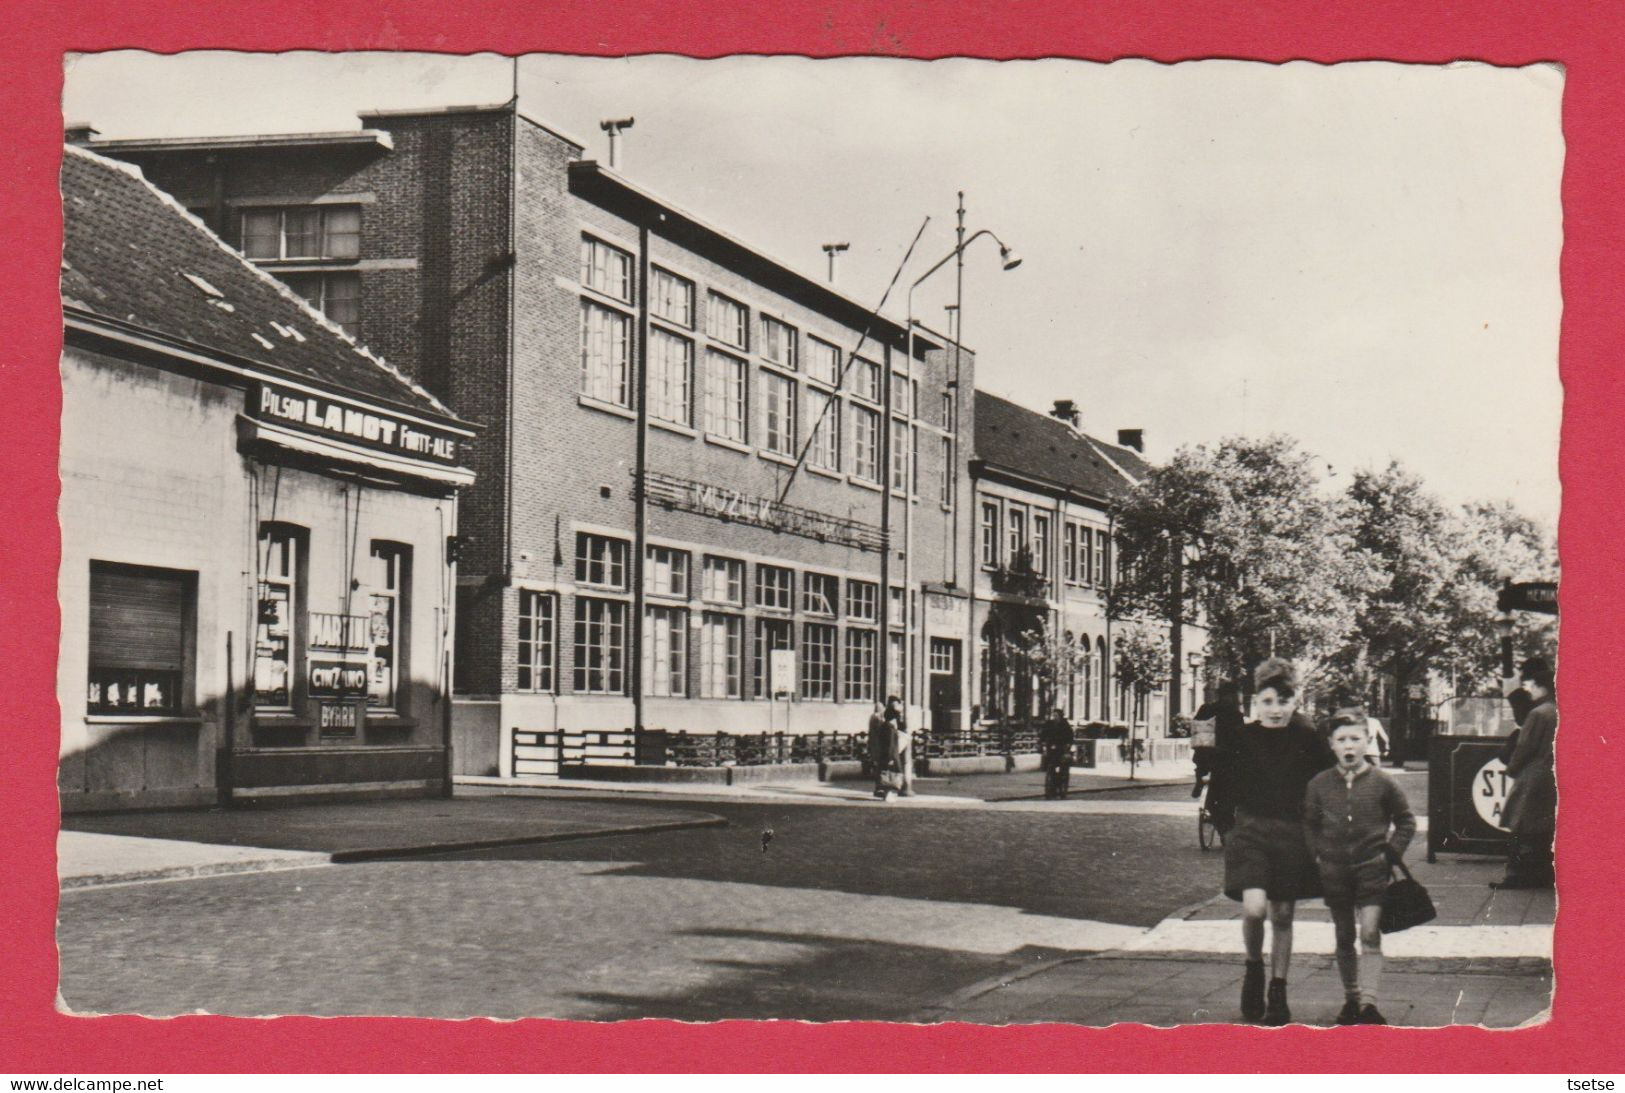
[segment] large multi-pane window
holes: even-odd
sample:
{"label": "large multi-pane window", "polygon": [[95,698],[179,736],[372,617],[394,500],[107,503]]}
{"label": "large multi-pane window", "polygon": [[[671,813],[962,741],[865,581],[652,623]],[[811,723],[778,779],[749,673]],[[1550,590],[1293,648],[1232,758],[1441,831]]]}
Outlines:
{"label": "large multi-pane window", "polygon": [[848,629],[846,633],[844,660],[843,698],[848,701],[872,701],[875,697],[875,685],[877,634],[873,630]]}
{"label": "large multi-pane window", "polygon": [[894,414],[912,417],[912,407],[911,402],[912,390],[909,379],[901,372],[893,372],[891,377],[890,408]]}
{"label": "large multi-pane window", "polygon": [[880,402],[880,365],[862,358],[855,358],[850,364],[848,374],[848,387],[852,393],[871,402],[876,403]]}
{"label": "large multi-pane window", "polygon": [[712,338],[742,350],[748,349],[748,310],[744,305],[712,291],[707,298],[706,332]]}
{"label": "large multi-pane window", "polygon": [[694,286],[691,281],[656,266],[651,272],[650,304],[653,314],[659,318],[692,330],[694,323]]}
{"label": "large multi-pane window", "polygon": [[707,433],[742,443],[746,437],[745,423],[746,419],[745,361],[713,350],[708,350],[706,360],[704,429]]}
{"label": "large multi-pane window", "polygon": [[908,426],[900,419],[893,419],[892,424],[891,463],[891,489],[896,490],[903,490],[907,488],[909,459]]}
{"label": "large multi-pane window", "polygon": [[409,613],[411,547],[403,544],[376,541],[371,544],[368,570],[364,583],[369,605],[368,633],[366,642],[369,658],[368,704],[378,708],[391,710],[398,709],[405,651],[404,626]]}
{"label": "large multi-pane window", "polygon": [[801,684],[800,691],[802,699],[829,700],[835,699],[835,667],[836,629],[834,625],[808,622],[804,624],[800,664]]}
{"label": "large multi-pane window", "polygon": [[685,551],[650,545],[646,550],[644,585],[646,591],[652,594],[687,598],[689,589],[689,554]]}
{"label": "large multi-pane window", "polygon": [[360,274],[353,272],[303,272],[280,274],[281,278],[292,290],[346,333],[355,336],[359,325],[360,311]]}
{"label": "large multi-pane window", "polygon": [[630,407],[630,316],[583,299],[581,303],[582,331],[581,356],[581,392],[588,397],[626,407]]}
{"label": "large multi-pane window", "polygon": [[655,697],[684,697],[687,692],[686,676],[687,652],[687,611],[680,608],[652,606],[646,608],[643,641],[643,694]]}
{"label": "large multi-pane window", "polygon": [[742,560],[706,555],[704,559],[704,573],[703,598],[710,602],[744,606],[744,586],[745,564]]}
{"label": "large multi-pane window", "polygon": [[[180,714],[192,703],[185,693],[195,624],[196,573],[92,561],[89,568],[90,600],[86,713],[93,714]],[[272,682],[285,695],[289,678],[286,673]],[[255,677],[256,698],[264,697],[265,686]]]}
{"label": "large multi-pane window", "polygon": [[251,209],[243,211],[242,226],[243,251],[247,258],[259,260],[306,259],[351,259],[359,257],[361,211],[359,206],[336,205],[274,209]]}
{"label": "large multi-pane window", "polygon": [[526,590],[520,593],[518,618],[517,667],[516,689],[527,692],[552,692],[555,686],[556,652],[556,597],[552,594]]}
{"label": "large multi-pane window", "polygon": [[837,614],[840,588],[840,578],[830,575],[808,572],[803,574],[803,612],[833,617]]}
{"label": "large multi-pane window", "polygon": [[1068,582],[1075,582],[1077,578],[1078,525],[1068,522],[1064,528],[1063,551],[1063,577]]}
{"label": "large multi-pane window", "polygon": [[1107,581],[1107,537],[1104,531],[1100,529],[1095,529],[1092,536],[1093,540],[1093,584],[1098,587],[1106,587]]}
{"label": "large multi-pane window", "polygon": [[1080,583],[1086,586],[1093,584],[1093,550],[1094,534],[1093,529],[1087,526],[1080,525],[1079,530],[1078,559],[1078,579]]}
{"label": "large multi-pane window", "polygon": [[707,612],[704,617],[701,633],[701,696],[707,698],[739,698],[742,694],[743,617]]}
{"label": "large multi-pane window", "polygon": [[771,363],[790,370],[797,369],[797,332],[787,324],[764,314],[760,319],[760,340],[757,348],[760,355]]}
{"label": "large multi-pane window", "polygon": [[873,582],[849,579],[846,584],[846,614],[849,619],[856,621],[878,622],[878,585]]}
{"label": "large multi-pane window", "polygon": [[302,545],[305,537],[300,529],[282,525],[268,525],[262,528],[258,542],[259,578],[253,682],[256,707],[265,710],[291,710],[294,682],[297,677],[296,659],[300,652],[295,636],[296,620],[302,617],[304,599]]}
{"label": "large multi-pane window", "polygon": [[998,565],[999,555],[999,506],[995,503],[984,501],[981,505],[980,528],[980,560],[982,565],[991,567]]}
{"label": "large multi-pane window", "polygon": [[626,690],[625,667],[628,605],[623,602],[576,597],[573,690],[581,694],[624,694]]}
{"label": "large multi-pane window", "polygon": [[1025,510],[1013,508],[1008,511],[1007,518],[1008,542],[1007,552],[1008,564],[1015,565],[1016,559],[1027,545],[1026,522]]}
{"label": "large multi-pane window", "polygon": [[627,541],[589,533],[578,533],[576,539],[575,578],[578,583],[624,591],[628,588],[628,565],[630,548]]}
{"label": "large multi-pane window", "polygon": [[839,402],[832,396],[808,387],[807,396],[808,426],[812,431],[806,459],[809,466],[832,471],[840,471],[839,421]]}
{"label": "large multi-pane window", "polygon": [[842,352],[837,346],[810,336],[806,342],[806,373],[809,378],[832,386],[839,385]]}
{"label": "large multi-pane window", "polygon": [[789,611],[793,609],[794,601],[795,575],[792,569],[762,564],[756,566],[756,589],[755,600],[758,607]]}
{"label": "large multi-pane window", "polygon": [[1050,541],[1050,519],[1046,514],[1035,513],[1033,519],[1033,564],[1035,572],[1042,575],[1047,575],[1049,571]]}
{"label": "large multi-pane window", "polygon": [[788,689],[790,681],[780,681],[772,679],[772,663],[771,652],[778,650],[789,650],[794,648],[794,623],[787,619],[757,618],[753,651],[754,670],[753,675],[753,694],[755,698],[770,698],[780,691]]}
{"label": "large multi-pane window", "polygon": [[853,404],[850,408],[852,415],[852,474],[859,479],[879,483],[879,440],[880,418],[878,412]]}
{"label": "large multi-pane window", "polygon": [[769,371],[763,371],[761,375],[764,423],[763,443],[768,450],[780,454],[792,456],[796,454],[796,386],[794,381]]}
{"label": "large multi-pane window", "polygon": [[586,235],[582,240],[581,284],[624,302],[631,302],[633,295],[633,258],[627,252]]}
{"label": "large multi-pane window", "polygon": [[649,373],[648,412],[652,418],[687,426],[691,421],[691,396],[693,345],[689,340],[658,329],[651,329],[649,344]]}

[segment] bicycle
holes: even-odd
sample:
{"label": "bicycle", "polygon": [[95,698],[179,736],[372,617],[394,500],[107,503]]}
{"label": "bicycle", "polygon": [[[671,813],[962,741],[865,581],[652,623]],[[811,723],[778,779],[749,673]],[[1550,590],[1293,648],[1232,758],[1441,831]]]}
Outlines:
{"label": "bicycle", "polygon": [[[1205,852],[1213,848],[1215,844],[1222,846],[1225,839],[1224,832],[1220,830],[1205,796],[1198,810],[1198,840],[1200,848]],[[1192,796],[1200,796],[1204,787],[1203,782],[1199,780],[1193,789]]]}

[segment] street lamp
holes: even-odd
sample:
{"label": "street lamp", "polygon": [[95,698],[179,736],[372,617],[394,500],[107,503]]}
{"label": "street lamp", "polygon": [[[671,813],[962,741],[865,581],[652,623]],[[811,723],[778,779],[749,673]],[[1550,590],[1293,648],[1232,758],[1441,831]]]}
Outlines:
{"label": "street lamp", "polygon": [[1511,680],[1514,674],[1513,637],[1515,626],[1514,616],[1509,612],[1502,612],[1493,622],[1494,629],[1500,638],[1501,673],[1503,680]]}
{"label": "street lamp", "polygon": [[[916,289],[953,259],[956,263],[956,292],[955,371],[949,385],[953,392],[954,424],[958,421],[958,400],[963,396],[958,375],[959,350],[963,340],[963,266],[965,250],[978,239],[986,235],[998,245],[1002,270],[1009,271],[1021,266],[1023,259],[991,230],[981,229],[966,237],[964,195],[961,190],[957,212],[957,242],[953,249],[912,282],[906,295],[905,390],[909,405],[904,443],[908,445],[904,478],[904,567],[903,628],[904,636],[903,685],[906,707],[915,697],[913,662],[915,614],[912,610],[912,493],[917,472],[913,421],[920,409],[912,404],[915,321],[913,298]],[[949,469],[953,527],[950,556],[954,561],[953,583],[957,585],[958,512],[961,506],[957,497],[957,455],[961,439],[954,428],[952,450],[956,454]],[[891,475],[895,455],[888,444],[884,499],[889,503],[892,490]],[[885,408],[887,437],[893,432],[892,399]],[[883,629],[882,658],[889,657],[889,632]],[[890,588],[881,593],[889,604]],[[974,610],[970,610],[971,624],[974,628]],[[888,369],[888,390],[892,380]]]}

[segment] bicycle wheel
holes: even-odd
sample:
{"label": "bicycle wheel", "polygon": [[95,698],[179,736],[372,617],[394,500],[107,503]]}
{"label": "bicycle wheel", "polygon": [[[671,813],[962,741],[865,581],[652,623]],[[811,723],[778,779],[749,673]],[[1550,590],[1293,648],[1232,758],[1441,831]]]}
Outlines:
{"label": "bicycle wheel", "polygon": [[1199,845],[1203,851],[1210,850],[1219,838],[1218,832],[1211,816],[1207,809],[1199,809],[1198,822],[1198,829]]}

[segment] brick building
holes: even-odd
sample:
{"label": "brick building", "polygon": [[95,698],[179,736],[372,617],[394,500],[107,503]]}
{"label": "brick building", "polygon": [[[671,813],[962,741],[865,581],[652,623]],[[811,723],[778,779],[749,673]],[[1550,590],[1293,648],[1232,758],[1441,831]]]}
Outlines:
{"label": "brick building", "polygon": [[293,795],[418,794],[448,791],[449,661],[454,579],[445,548],[457,525],[457,491],[473,481],[460,456],[474,432],[432,396],[355,345],[296,295],[246,262],[130,166],[69,147],[61,170],[64,205],[60,600],[63,625],[58,677],[63,742],[59,780],[64,810],[178,806]]}
{"label": "brick building", "polygon": [[[1116,571],[1111,508],[1147,471],[1138,430],[1123,430],[1114,445],[1083,432],[1074,402],[1058,401],[1048,416],[984,392],[975,393],[975,452],[968,468],[974,484],[974,615],[977,639],[977,688],[984,720],[1031,716],[1058,704],[1075,723],[1099,722],[1133,730],[1138,738],[1165,736],[1172,713],[1194,711],[1204,634],[1200,627],[1185,626],[1171,652],[1185,670],[1171,672],[1169,684],[1181,698],[1176,711],[1166,687],[1138,696],[1115,679],[1113,654],[1125,624],[1108,619],[1105,600]],[[1076,648],[1075,665],[1052,684],[1033,677],[1018,651],[1024,636],[1042,629]]]}
{"label": "brick building", "polygon": [[[942,353],[941,338],[905,330],[585,157],[583,145],[507,106],[361,115],[362,129],[332,134],[96,142],[98,151],[132,161],[218,232],[467,419],[484,425],[471,462],[479,478],[464,500],[457,602],[456,767],[461,774],[511,773],[512,729],[604,729],[862,731],[872,699],[905,689],[903,663],[912,663],[911,704],[928,704],[945,727],[962,718],[969,622],[965,523],[954,519],[970,501],[963,438],[970,428],[974,356]],[[791,651],[795,679],[774,678],[774,655]]]}

